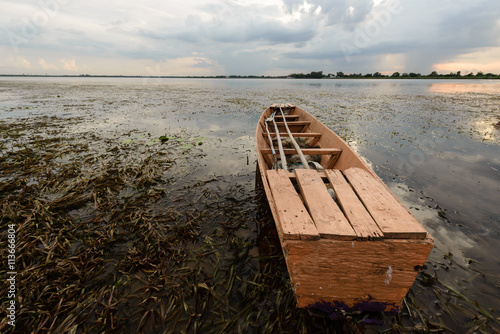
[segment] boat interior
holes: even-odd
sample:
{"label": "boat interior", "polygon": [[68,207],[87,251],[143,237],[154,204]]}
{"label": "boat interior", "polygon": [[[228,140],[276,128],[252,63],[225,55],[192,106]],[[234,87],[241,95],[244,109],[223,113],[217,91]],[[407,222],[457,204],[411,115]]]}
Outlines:
{"label": "boat interior", "polygon": [[[290,104],[270,106],[261,116],[256,136],[260,172],[265,174],[266,188],[270,191],[279,220],[278,231],[284,239],[316,240],[322,238],[341,240],[422,239],[430,237],[423,227],[406,209],[372,170],[347,144],[323,124],[301,109]],[[316,160],[316,165],[306,161],[307,167],[296,158],[301,152],[306,160]],[[290,137],[294,138],[300,148],[290,144]],[[286,156],[286,162],[281,162],[281,152]]]}

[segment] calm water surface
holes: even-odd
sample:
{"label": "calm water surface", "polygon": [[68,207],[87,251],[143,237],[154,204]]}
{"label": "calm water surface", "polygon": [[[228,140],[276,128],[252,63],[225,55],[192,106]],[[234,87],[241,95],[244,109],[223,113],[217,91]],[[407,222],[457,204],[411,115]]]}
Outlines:
{"label": "calm water surface", "polygon": [[[417,306],[429,314],[437,313],[443,325],[457,332],[464,331],[478,313],[478,306],[492,315],[486,328],[498,329],[497,320],[500,309],[500,263],[498,253],[500,233],[500,130],[494,125],[500,122],[500,82],[475,80],[298,80],[264,79],[186,79],[2,78],[0,83],[0,123],[9,124],[46,119],[68,120],[67,124],[51,130],[63,136],[88,140],[91,150],[94,144],[91,138],[103,138],[108,146],[136,145],[138,150],[156,150],[161,144],[156,139],[163,135],[187,139],[184,154],[197,155],[196,161],[179,161],[172,172],[177,179],[169,184],[173,190],[201,182],[210,182],[220,195],[236,198],[234,210],[245,209],[253,219],[237,232],[251,245],[249,256],[260,251],[257,246],[261,220],[256,212],[261,204],[255,202],[255,172],[254,133],[257,120],[264,109],[275,102],[290,102],[308,111],[346,140],[372,167],[432,235],[435,240],[435,248],[430,256],[426,274],[439,278],[445,300],[459,300],[461,308],[444,313],[435,288],[417,282],[412,289]],[[17,149],[2,136],[1,154]],[[202,228],[205,234],[217,226],[217,221]],[[130,155],[121,157],[125,162],[140,158]]]}

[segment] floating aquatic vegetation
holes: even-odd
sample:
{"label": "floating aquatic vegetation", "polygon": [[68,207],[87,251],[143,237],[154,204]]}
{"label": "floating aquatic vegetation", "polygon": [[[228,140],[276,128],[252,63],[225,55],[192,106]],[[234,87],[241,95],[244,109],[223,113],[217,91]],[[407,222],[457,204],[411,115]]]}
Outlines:
{"label": "floating aquatic vegetation", "polygon": [[[318,311],[297,309],[281,248],[263,191],[254,191],[253,136],[258,115],[269,102],[290,101],[312,112],[376,162],[382,177],[392,179],[394,166],[385,162],[405,152],[430,146],[422,137],[455,141],[457,129],[473,139],[484,130],[470,125],[479,117],[488,125],[495,116],[495,101],[484,99],[485,114],[462,98],[459,105],[440,96],[379,95],[380,91],[361,97],[340,87],[312,88],[306,85],[291,89],[261,87],[246,89],[204,88],[176,84],[165,93],[165,85],[148,86],[87,84],[69,85],[53,84],[35,85],[23,83],[10,86],[28,96],[22,99],[31,103],[3,101],[0,129],[0,236],[4,241],[6,224],[16,224],[19,309],[16,314],[16,331],[45,333],[124,332],[228,332],[263,333],[282,332],[361,333],[365,331],[392,332],[493,332],[498,331],[498,315],[488,300],[474,300],[480,289],[492,286],[498,290],[498,277],[484,272],[483,258],[460,261],[448,252],[436,252],[420,275],[397,317],[378,317],[385,325],[370,324],[363,314],[345,314],[344,319],[334,320]],[[454,210],[431,198],[425,198],[436,216],[432,224],[448,227],[456,223]],[[0,332],[13,332],[2,317]],[[413,185],[419,195],[426,196],[426,187]],[[486,141],[494,145],[498,137],[493,132]],[[399,173],[397,180],[409,179],[409,174]],[[5,285],[1,285],[1,294],[6,295]]]}

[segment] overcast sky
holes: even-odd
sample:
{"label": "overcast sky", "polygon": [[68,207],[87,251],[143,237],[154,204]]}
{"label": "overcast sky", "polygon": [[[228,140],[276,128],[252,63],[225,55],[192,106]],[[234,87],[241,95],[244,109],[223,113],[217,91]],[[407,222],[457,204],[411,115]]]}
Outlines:
{"label": "overcast sky", "polygon": [[378,71],[389,75],[395,71],[427,74],[434,70],[443,73],[460,71],[464,74],[477,71],[500,73],[500,0],[307,0],[208,0],[139,0],[133,1],[99,0],[0,0],[0,74],[47,74],[200,75],[283,75],[315,71],[355,73],[372,73]]}

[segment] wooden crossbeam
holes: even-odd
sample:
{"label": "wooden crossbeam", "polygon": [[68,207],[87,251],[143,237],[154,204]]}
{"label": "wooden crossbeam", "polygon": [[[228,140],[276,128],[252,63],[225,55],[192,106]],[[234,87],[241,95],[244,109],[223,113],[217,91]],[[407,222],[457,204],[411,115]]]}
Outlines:
{"label": "wooden crossbeam", "polygon": [[[342,149],[336,148],[304,148],[302,149],[301,149],[303,154],[312,155],[327,155],[340,154],[342,151]],[[284,148],[283,150],[285,154],[286,155],[290,155],[297,154],[297,150],[290,148]],[[272,150],[270,148],[266,149],[262,149],[261,152],[264,154],[272,154]]]}
{"label": "wooden crossbeam", "polygon": [[[311,121],[292,121],[287,123],[289,127],[290,128],[303,127],[303,129],[306,129],[311,123]],[[284,122],[279,122],[277,121],[276,123],[278,127],[283,127],[285,126]]]}
{"label": "wooden crossbeam", "polygon": [[[297,120],[300,116],[298,115],[285,115],[285,118],[288,122],[288,120],[293,121]],[[283,119],[283,116],[281,115],[276,115],[274,116],[276,120],[281,119]]]}
{"label": "wooden crossbeam", "polygon": [[[304,133],[302,132],[295,132],[297,133],[292,133],[293,138],[298,137],[302,137],[306,138],[307,137],[321,137],[322,135],[321,133],[311,132]],[[279,133],[281,137],[287,137],[289,136],[287,132],[283,132],[282,134],[281,132]],[[271,134],[270,132],[271,137],[276,137],[276,133],[272,132]],[[267,137],[267,134],[264,133],[263,135]]]}

